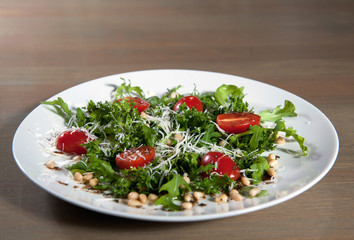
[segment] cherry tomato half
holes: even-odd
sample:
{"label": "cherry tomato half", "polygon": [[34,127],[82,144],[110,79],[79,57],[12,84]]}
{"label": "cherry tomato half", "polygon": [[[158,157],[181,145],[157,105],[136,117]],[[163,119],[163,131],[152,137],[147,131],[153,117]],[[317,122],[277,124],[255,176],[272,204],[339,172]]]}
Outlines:
{"label": "cherry tomato half", "polygon": [[140,146],[140,147],[127,150],[121,153],[116,156],[116,163],[119,168],[124,169],[129,169],[132,167],[142,167],[146,165],[154,159],[155,155],[155,150],[153,147],[149,146]]}
{"label": "cherry tomato half", "polygon": [[260,125],[260,116],[252,113],[248,113],[247,112],[243,113],[232,113],[222,114],[218,115],[216,121],[219,127],[225,131],[229,133],[237,134],[240,133],[246,132],[249,128],[251,126],[256,125]]}
{"label": "cherry tomato half", "polygon": [[77,155],[85,154],[87,153],[86,149],[81,145],[90,141],[94,140],[94,138],[91,134],[84,130],[78,129],[74,129],[72,130],[67,130],[63,132],[57,137],[56,148],[61,151],[70,154],[79,154]]}
{"label": "cherry tomato half", "polygon": [[194,96],[187,96],[183,97],[177,101],[173,109],[175,111],[177,111],[183,103],[185,103],[189,109],[194,108],[198,111],[200,112],[203,111],[203,104],[199,98]]}
{"label": "cherry tomato half", "polygon": [[215,152],[211,151],[213,152],[208,152],[202,159],[200,163],[200,165],[206,166],[207,165],[211,163],[216,165],[216,167],[211,171],[221,175],[225,175],[227,174],[231,179],[236,180],[241,177],[240,176],[240,171],[237,165],[236,164],[231,158],[224,154],[220,152]]}
{"label": "cherry tomato half", "polygon": [[[147,108],[148,110],[149,105],[150,105],[148,101],[142,99],[137,97],[125,97],[124,100],[129,102],[132,101],[134,105],[133,108],[137,109],[139,113],[140,113],[146,110]],[[117,102],[123,101],[122,100],[122,99],[118,99]]]}

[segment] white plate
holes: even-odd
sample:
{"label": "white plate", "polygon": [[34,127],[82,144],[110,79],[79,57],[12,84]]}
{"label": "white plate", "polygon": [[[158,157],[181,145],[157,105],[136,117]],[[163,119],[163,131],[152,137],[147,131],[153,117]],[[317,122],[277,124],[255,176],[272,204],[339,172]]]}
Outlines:
{"label": "white plate", "polygon": [[[40,105],[31,112],[18,127],[13,140],[13,152],[16,162],[25,175],[29,177],[32,181],[53,195],[78,206],[106,214],[122,217],[145,220],[158,221],[196,221],[220,218],[243,214],[273,206],[297,196],[311,187],[322,179],[335,162],[338,152],[339,144],[336,130],[326,116],[314,106],[301,98],[281,89],[256,81],[231,75],[210,72],[187,70],[148,70],[114,75],[87,82],[68,89],[54,96],[50,100],[55,99],[59,96],[69,103],[85,105],[88,100],[100,101],[109,100],[113,87],[122,84],[121,78],[130,79],[132,84],[140,86],[147,94],[150,90],[158,95],[178,85],[182,85],[185,92],[190,92],[196,87],[199,92],[213,91],[222,84],[232,84],[245,87],[246,99],[255,109],[256,113],[266,109],[271,109],[284,104],[284,100],[290,100],[295,104],[298,117],[285,120],[286,124],[297,129],[299,134],[306,138],[306,143],[310,150],[309,157],[298,157],[288,154],[284,150],[299,150],[297,143],[288,143],[275,152],[280,158],[280,169],[277,183],[263,186],[270,193],[266,197],[247,199],[242,202],[231,201],[224,204],[218,204],[206,200],[207,206],[196,206],[191,210],[179,212],[168,212],[145,207],[138,209],[129,207],[124,204],[105,199],[102,195],[87,192],[77,188],[73,188],[74,182],[61,171],[48,171],[44,164],[53,157],[43,153],[37,139],[43,137],[51,128],[64,128],[63,119],[54,113],[46,106]],[[68,186],[61,183],[65,182]]]}

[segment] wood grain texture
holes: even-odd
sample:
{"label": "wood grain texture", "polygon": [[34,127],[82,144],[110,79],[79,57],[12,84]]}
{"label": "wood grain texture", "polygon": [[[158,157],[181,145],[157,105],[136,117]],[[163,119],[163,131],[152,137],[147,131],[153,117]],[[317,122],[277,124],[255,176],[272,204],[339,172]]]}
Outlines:
{"label": "wood grain texture", "polygon": [[[354,239],[354,183],[353,172],[354,136],[354,2],[350,0],[286,0],[282,1],[210,0],[179,1],[165,0],[136,1],[120,0],[63,0],[59,1],[45,0],[1,0],[0,5],[0,110],[1,150],[0,173],[0,239],[172,239]],[[250,214],[213,221],[189,223],[164,223],[142,222],[102,215],[73,206],[48,194],[27,179],[16,166],[11,151],[11,141],[16,128],[25,117],[38,103],[67,88],[89,80],[108,75],[130,71],[162,68],[193,69],[221,72],[247,77],[285,89],[311,102],[327,115],[337,129],[340,140],[340,150],[336,163],[323,180],[306,192],[291,200],[276,206]]]}

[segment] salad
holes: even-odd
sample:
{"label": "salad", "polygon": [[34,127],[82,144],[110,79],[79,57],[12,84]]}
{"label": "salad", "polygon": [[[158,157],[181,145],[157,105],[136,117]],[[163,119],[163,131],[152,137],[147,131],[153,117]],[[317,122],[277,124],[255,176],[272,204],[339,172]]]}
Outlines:
{"label": "salad", "polygon": [[[278,162],[278,157],[271,153],[279,144],[284,144],[289,137],[296,141],[304,156],[308,154],[308,149],[304,143],[305,139],[297,134],[296,130],[285,125],[284,117],[296,117],[295,106],[291,102],[286,100],[283,106],[276,106],[274,109],[256,113],[244,99],[243,87],[223,84],[213,92],[199,93],[196,88],[190,94],[180,94],[181,85],[168,90],[161,96],[145,96],[144,90],[122,79],[123,83],[112,93],[112,99],[102,102],[89,101],[85,107],[71,107],[60,97],[55,100],[42,102],[42,104],[49,105],[65,120],[66,129],[56,136],[54,143],[56,151],[71,157],[72,161],[65,166],[76,181],[83,183],[85,187],[102,193],[106,196],[123,199],[129,206],[140,207],[147,203],[162,206],[163,210],[174,211],[192,208],[199,200],[208,196],[219,203],[235,200],[241,202],[244,198],[264,196],[267,192],[257,187],[260,183],[271,182],[275,179]],[[51,161],[46,164],[48,168],[55,169],[57,164]]]}

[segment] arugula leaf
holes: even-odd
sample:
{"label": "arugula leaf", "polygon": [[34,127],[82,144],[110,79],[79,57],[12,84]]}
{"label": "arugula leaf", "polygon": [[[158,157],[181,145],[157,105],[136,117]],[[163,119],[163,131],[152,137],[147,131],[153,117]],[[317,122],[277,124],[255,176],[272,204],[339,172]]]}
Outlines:
{"label": "arugula leaf", "polygon": [[85,170],[86,172],[87,168],[87,165],[82,161],[80,161],[76,163],[72,165],[71,165],[69,169],[72,170]]}
{"label": "arugula leaf", "polygon": [[172,98],[171,95],[172,93],[176,93],[181,87],[181,85],[178,85],[178,86],[171,89],[167,89],[167,92],[160,97],[156,96],[149,97],[147,100],[150,104],[150,109],[162,108],[163,107],[167,106],[171,108],[175,105],[176,101],[180,98]]}
{"label": "arugula leaf", "polygon": [[218,131],[217,130],[214,124],[209,124],[206,128],[206,129],[205,133],[201,139],[202,141],[210,143],[214,142],[212,140],[213,138],[217,138],[221,137],[221,133]]}
{"label": "arugula leaf", "polygon": [[117,176],[110,163],[104,160],[98,159],[94,157],[90,157],[89,164],[87,170],[87,172],[93,172],[96,174],[94,175],[100,176],[99,180],[101,183],[101,179],[109,179],[111,182],[114,178],[118,177]]}
{"label": "arugula leaf", "polygon": [[175,129],[179,128],[179,130],[184,131],[190,130],[190,133],[196,133],[200,134],[201,132],[206,130],[210,124],[211,119],[209,115],[205,114],[202,112],[198,112],[195,108],[189,109],[186,104],[182,104],[179,110],[179,114],[173,117],[172,122]]}
{"label": "arugula leaf", "polygon": [[286,128],[284,121],[277,121],[274,130],[274,131],[273,137],[274,141],[277,134],[279,131],[284,132],[286,133],[286,137],[293,137],[298,143],[304,155],[307,156],[308,154],[308,147],[304,144],[305,140],[305,138],[301,136],[298,135],[296,130],[291,127]]}
{"label": "arugula leaf", "polygon": [[252,171],[252,178],[254,181],[254,183],[258,183],[262,181],[263,176],[267,171],[269,168],[268,162],[266,158],[261,156],[257,158],[256,158],[253,163],[249,168],[256,171]]}
{"label": "arugula leaf", "polygon": [[197,174],[199,175],[203,173],[208,174],[208,176],[211,172],[212,171],[215,169],[215,164],[210,163],[204,166],[202,165],[200,165],[196,171]]}
{"label": "arugula leaf", "polygon": [[82,161],[80,161],[66,168],[74,175],[76,172],[80,172],[82,174],[86,172],[87,172],[87,165]]}
{"label": "arugula leaf", "polygon": [[243,97],[243,87],[238,88],[237,86],[233,85],[227,85],[223,84],[216,90],[215,94],[215,98],[216,100],[220,105],[227,106],[229,105],[229,100],[230,96],[239,96]]}
{"label": "arugula leaf", "polygon": [[284,117],[293,117],[297,116],[297,113],[295,111],[295,107],[293,103],[291,101],[285,100],[284,106],[282,109],[280,105],[275,108],[272,112],[269,110],[262,111],[262,112],[257,115],[261,116],[261,121],[264,122],[270,121],[271,122],[275,122],[282,119]]}
{"label": "arugula leaf", "polygon": [[243,150],[245,150],[248,152],[252,152],[256,150],[258,151],[256,152],[262,152],[265,150],[272,150],[274,145],[272,139],[270,139],[270,135],[272,131],[272,130],[264,128],[260,127],[262,126],[255,125],[249,128],[246,132],[238,134],[232,135],[229,139],[230,143]]}
{"label": "arugula leaf", "polygon": [[78,127],[80,127],[84,126],[86,118],[84,113],[81,108],[77,108],[76,116],[77,122],[76,120]]}
{"label": "arugula leaf", "polygon": [[163,185],[161,187],[159,191],[160,192],[165,191],[169,192],[161,197],[155,202],[155,206],[156,205],[162,204],[167,210],[174,210],[172,211],[180,210],[180,207],[175,204],[174,204],[173,200],[175,200],[179,197],[180,193],[180,185],[182,185],[186,187],[190,192],[191,190],[189,184],[185,181],[183,177],[177,174],[174,174],[172,179]]}
{"label": "arugula leaf", "polygon": [[[204,192],[206,194],[215,194],[221,192],[225,192],[226,194],[229,190],[229,187],[236,182],[230,178],[226,175],[222,176],[216,175],[211,175],[208,177],[193,179],[193,181],[191,177],[191,181],[190,185],[193,190],[196,190]],[[209,166],[207,170],[208,171],[213,165],[214,164],[209,164],[205,166]]]}
{"label": "arugula leaf", "polygon": [[251,132],[252,130],[253,134],[250,140],[250,149],[253,150],[257,149],[261,140],[263,139],[263,133],[265,130],[265,129],[257,125],[251,127]]}
{"label": "arugula leaf", "polygon": [[145,125],[142,125],[142,129],[143,137],[145,141],[146,145],[150,146],[154,146],[157,140],[157,132],[155,131],[151,128]]}
{"label": "arugula leaf", "polygon": [[119,86],[116,90],[115,92],[115,96],[116,98],[120,98],[124,97],[125,93],[127,95],[136,95],[140,97],[144,97],[144,93],[142,89],[140,87],[136,86],[131,86],[131,84],[130,82],[127,84],[124,78],[120,78],[125,82]]}
{"label": "arugula leaf", "polygon": [[68,106],[68,104],[64,102],[64,101],[62,98],[58,97],[57,100],[49,101],[45,101],[41,102],[41,104],[50,105],[54,106],[57,114],[62,117],[63,117],[66,123],[68,123],[70,120],[72,116],[72,113]]}

